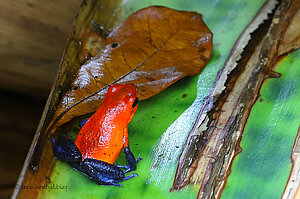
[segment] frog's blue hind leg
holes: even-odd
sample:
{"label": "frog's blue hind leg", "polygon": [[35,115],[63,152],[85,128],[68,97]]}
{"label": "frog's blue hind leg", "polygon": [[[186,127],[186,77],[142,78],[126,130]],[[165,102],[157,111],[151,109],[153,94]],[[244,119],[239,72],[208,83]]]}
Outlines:
{"label": "frog's blue hind leg", "polygon": [[59,160],[67,162],[79,162],[82,160],[82,156],[81,153],[78,148],[75,144],[74,141],[69,138],[65,136],[61,136],[55,141],[53,137],[52,139],[52,143],[54,156]]}
{"label": "frog's blue hind leg", "polygon": [[92,180],[101,185],[105,185],[118,186],[123,187],[122,185],[112,179],[107,178],[102,175],[100,175],[102,174],[97,172],[92,170],[92,171],[89,170],[90,168],[82,162],[77,162],[73,163],[69,163],[74,169],[80,172],[88,177]]}
{"label": "frog's blue hind leg", "polygon": [[135,158],[129,147],[129,146],[124,148],[124,151],[128,165],[127,166],[119,165],[118,163],[117,167],[120,168],[126,169],[125,173],[126,173],[136,170],[137,164],[141,159],[142,161],[142,158],[135,159]]}
{"label": "frog's blue hind leg", "polygon": [[129,176],[125,176],[125,172],[116,166],[99,160],[86,158],[83,162],[74,163],[70,163],[72,167],[81,172],[99,184],[104,185],[109,185],[118,186],[122,187],[122,185],[118,183],[121,182],[137,176],[137,174],[135,173]]}

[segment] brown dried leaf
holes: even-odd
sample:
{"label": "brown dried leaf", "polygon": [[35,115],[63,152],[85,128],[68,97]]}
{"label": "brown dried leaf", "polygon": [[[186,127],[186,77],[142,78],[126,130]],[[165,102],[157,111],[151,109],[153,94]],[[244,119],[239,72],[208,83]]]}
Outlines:
{"label": "brown dried leaf", "polygon": [[178,11],[164,7],[148,7],[133,14],[113,31],[107,38],[105,42],[105,48],[95,57],[90,60],[80,68],[71,86],[71,90],[68,91],[63,98],[55,114],[52,127],[61,125],[75,117],[95,111],[100,105],[109,85],[117,82],[122,84],[133,83],[137,85],[139,95],[141,100],[146,99],[160,92],[178,80],[188,75],[196,75],[202,70],[211,57],[212,49],[212,34],[205,24],[202,20],[202,15],[195,12],[188,12]]}

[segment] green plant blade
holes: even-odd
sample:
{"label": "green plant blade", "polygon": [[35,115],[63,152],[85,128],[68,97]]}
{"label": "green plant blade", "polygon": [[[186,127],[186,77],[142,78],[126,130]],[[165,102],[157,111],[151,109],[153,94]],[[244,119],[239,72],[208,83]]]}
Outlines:
{"label": "green plant blade", "polygon": [[241,143],[242,152],[235,159],[232,166],[232,171],[228,179],[225,190],[223,191],[222,198],[243,198],[247,199],[254,198],[281,198],[290,172],[291,166],[290,157],[295,138],[299,127],[300,109],[300,84],[299,80],[300,74],[300,52],[298,49],[280,61],[276,67],[276,72],[281,73],[281,77],[267,80],[263,85],[260,92],[261,95],[253,107],[244,130],[243,137]]}

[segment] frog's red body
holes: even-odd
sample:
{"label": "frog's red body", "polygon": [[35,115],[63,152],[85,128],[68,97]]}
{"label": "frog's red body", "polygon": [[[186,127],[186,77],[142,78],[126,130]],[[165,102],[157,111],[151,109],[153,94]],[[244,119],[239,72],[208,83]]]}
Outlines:
{"label": "frog's red body", "polygon": [[[58,138],[56,141],[52,138],[53,150],[54,154],[57,159],[67,162],[75,169],[83,173],[93,180],[100,184],[119,186],[123,186],[117,182],[120,182],[138,176],[134,174],[125,177],[125,173],[135,170],[137,164],[141,158],[136,160],[129,147],[128,136],[128,125],[132,119],[137,108],[138,99],[136,86],[133,84],[122,85],[116,84],[110,86],[101,106],[96,112],[83,126],[79,133],[75,142],[68,138],[63,136]],[[113,165],[123,148],[128,164],[127,166]],[[126,171],[121,170],[126,168]]]}
{"label": "frog's red body", "polygon": [[100,108],[96,112],[85,124],[80,131],[75,142],[82,154],[83,159],[88,158],[97,159],[112,164],[116,161],[122,149],[129,146],[128,139],[128,132],[127,127],[133,117],[138,105],[132,107],[133,103],[138,96],[136,86],[132,84],[124,85],[115,84],[109,88],[105,98]]}

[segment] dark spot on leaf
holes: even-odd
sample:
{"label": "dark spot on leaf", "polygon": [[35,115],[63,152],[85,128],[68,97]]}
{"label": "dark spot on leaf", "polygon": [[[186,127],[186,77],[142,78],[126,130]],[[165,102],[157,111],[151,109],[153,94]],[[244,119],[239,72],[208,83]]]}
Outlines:
{"label": "dark spot on leaf", "polygon": [[173,111],[176,112],[177,112],[177,110]]}
{"label": "dark spot on leaf", "polygon": [[154,117],[156,116],[152,116],[152,119],[156,118]]}
{"label": "dark spot on leaf", "polygon": [[200,56],[200,59],[204,61],[205,63],[208,59],[204,56]]}
{"label": "dark spot on leaf", "polygon": [[82,6],[86,6],[87,4],[87,0],[83,0],[83,1],[81,5]]}
{"label": "dark spot on leaf", "polygon": [[260,97],[259,102],[263,102],[263,99],[261,98]]}
{"label": "dark spot on leaf", "polygon": [[101,35],[106,35],[108,34],[104,31],[104,27],[100,25],[94,20],[91,21],[94,31],[95,31],[95,32]]}
{"label": "dark spot on leaf", "polygon": [[112,44],[112,48],[115,48],[119,46],[119,44],[115,42],[115,43]]}
{"label": "dark spot on leaf", "polygon": [[155,78],[154,78],[150,76],[146,77],[146,79],[150,81],[155,81]]}
{"label": "dark spot on leaf", "polygon": [[35,5],[31,3],[27,3],[28,7],[35,7]]}
{"label": "dark spot on leaf", "polygon": [[84,58],[89,59],[93,56],[92,55],[90,51],[86,49],[87,51],[88,56]]}
{"label": "dark spot on leaf", "polygon": [[204,52],[205,50],[205,48],[201,47],[200,46],[198,51],[200,52]]}
{"label": "dark spot on leaf", "polygon": [[186,98],[188,94],[186,93],[185,92],[182,96],[182,98]]}

